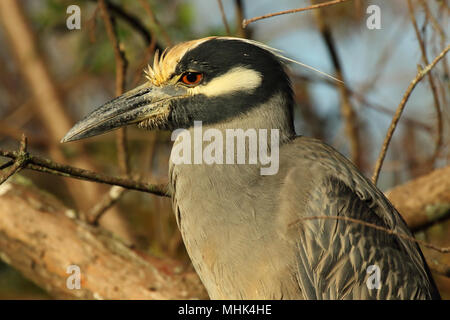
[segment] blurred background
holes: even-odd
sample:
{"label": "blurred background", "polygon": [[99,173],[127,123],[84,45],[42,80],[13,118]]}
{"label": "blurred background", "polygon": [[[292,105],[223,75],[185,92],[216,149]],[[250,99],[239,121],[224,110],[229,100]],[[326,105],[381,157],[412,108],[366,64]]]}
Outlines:
{"label": "blurred background", "polygon": [[[347,89],[343,90],[337,83],[297,65],[291,65],[289,69],[296,97],[295,118],[297,133],[322,139],[353,160],[366,176],[371,177],[386,131],[408,85],[417,73],[418,65],[425,66],[411,14],[415,21],[430,63],[448,43],[450,8],[447,0],[412,0],[412,11],[405,0],[352,0],[320,10],[284,15],[255,22],[243,29],[241,25],[242,19],[278,11],[308,6],[312,2],[299,0],[221,0],[143,0],[133,1],[107,0],[106,4],[115,24],[118,40],[126,59],[125,90],[131,89],[144,81],[143,68],[152,60],[155,49],[162,49],[182,41],[213,35],[230,35],[254,39],[282,50],[286,56],[343,79]],[[116,95],[115,55],[97,1],[51,0],[9,2],[2,0],[0,28],[0,149],[16,150],[23,132],[28,138],[30,152],[64,163],[113,175],[123,175],[117,157],[116,133],[112,133],[66,145],[60,145],[59,141],[72,125],[90,111]],[[450,82],[447,56],[433,71],[436,93],[434,97],[427,78],[421,81],[410,98],[391,142],[378,184],[383,191],[450,164]],[[190,266],[168,199],[134,191],[126,191],[116,204],[103,213],[100,224],[137,248],[156,256],[170,256]],[[131,127],[127,131],[128,151],[131,173],[146,181],[167,183],[168,159],[171,145],[169,132],[147,132]],[[110,187],[31,171],[22,171],[34,184],[58,197],[68,206],[80,212],[90,212]],[[0,299],[51,298],[7,265],[0,262]],[[444,222],[421,232],[416,236],[440,246],[450,246],[450,222]],[[81,29],[69,30],[65,21],[70,15],[66,10],[71,4],[80,7]],[[380,9],[380,29],[368,29],[368,5],[377,5]],[[436,280],[443,296],[450,299],[450,279],[436,274]],[[450,266],[448,254],[441,260]],[[33,62],[26,63],[28,54]],[[0,158],[0,166],[7,159]]]}

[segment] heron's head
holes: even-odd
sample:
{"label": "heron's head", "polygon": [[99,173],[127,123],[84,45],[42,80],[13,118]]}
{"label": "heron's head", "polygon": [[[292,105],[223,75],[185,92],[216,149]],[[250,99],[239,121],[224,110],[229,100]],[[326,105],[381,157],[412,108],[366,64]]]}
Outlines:
{"label": "heron's head", "polygon": [[[179,44],[163,52],[160,57],[156,53],[153,66],[146,71],[147,81],[142,85],[108,102],[92,112],[79,122],[67,133],[62,142],[72,141],[93,136],[134,123],[149,129],[163,129],[190,128],[195,120],[208,124],[222,123],[237,117],[242,117],[277,97],[288,119],[292,120],[292,93],[289,80],[275,50],[260,43],[243,39],[226,37],[210,37]],[[273,112],[281,112],[278,108]]]}

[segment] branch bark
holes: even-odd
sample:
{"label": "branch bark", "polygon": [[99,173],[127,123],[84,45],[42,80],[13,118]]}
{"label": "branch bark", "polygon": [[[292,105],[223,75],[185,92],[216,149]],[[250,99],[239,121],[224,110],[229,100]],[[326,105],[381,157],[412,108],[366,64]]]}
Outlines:
{"label": "branch bark", "polygon": [[[120,186],[128,189],[152,193],[157,195],[169,197],[170,194],[165,185],[156,185],[148,184],[138,181],[126,178],[121,178],[110,176],[95,172],[53,162],[52,160],[26,153],[26,164],[24,168],[51,174],[94,182],[103,183],[116,186]],[[0,156],[10,158],[15,160],[16,162],[19,157],[23,156],[20,151],[9,151],[0,149]],[[7,166],[5,163],[2,168]]]}
{"label": "branch bark", "polygon": [[415,232],[422,230],[437,222],[450,218],[450,166],[435,170],[431,173],[399,186],[387,191],[386,195],[405,220],[412,231]]}
{"label": "branch bark", "polygon": [[[69,209],[51,195],[44,193],[31,185],[25,178],[16,175],[13,182],[6,182],[0,186],[0,259],[17,269],[26,277],[47,291],[56,298],[87,299],[205,299],[207,296],[199,279],[193,271],[180,272],[180,264],[167,259],[158,259],[130,249],[103,229],[94,227],[74,218],[74,211]],[[71,265],[77,265],[81,272],[81,289],[68,289],[66,283],[69,276],[66,269]]]}

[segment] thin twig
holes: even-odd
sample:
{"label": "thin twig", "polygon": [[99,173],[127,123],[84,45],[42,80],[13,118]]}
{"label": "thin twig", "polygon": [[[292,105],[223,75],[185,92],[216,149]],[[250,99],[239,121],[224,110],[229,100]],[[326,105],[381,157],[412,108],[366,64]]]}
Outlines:
{"label": "thin twig", "polygon": [[[447,37],[446,33],[432,13],[429,7],[427,2],[423,0],[419,0],[426,14],[427,19],[430,20],[433,28],[440,36],[440,45],[441,49],[445,47],[445,42],[446,44]],[[447,98],[447,94],[450,90],[445,90],[450,88],[450,86],[443,84],[437,77],[437,82],[439,83],[441,92],[441,96],[443,101],[442,105],[447,107],[448,103]],[[450,72],[448,63],[446,58],[442,61],[443,66],[443,70],[444,74],[442,78],[445,79],[450,79]],[[439,7],[438,12],[442,12]]]}
{"label": "thin twig", "polygon": [[432,249],[441,253],[450,253],[450,247],[439,247],[432,244],[415,238],[406,234],[398,233],[397,231],[385,228],[375,224],[367,222],[362,220],[349,217],[341,216],[310,216],[306,217],[302,217],[288,225],[291,226],[297,224],[301,221],[322,219],[323,220],[340,220],[355,223],[385,232],[389,234],[397,236],[406,240],[418,243],[428,248]]}
{"label": "thin twig", "polygon": [[[115,92],[117,97],[123,94],[125,86],[125,78],[127,65],[127,61],[124,53],[120,46],[116,33],[117,33],[116,26],[114,21],[109,14],[105,1],[106,0],[99,0],[99,6],[101,13],[109,39],[112,44],[114,52],[116,69],[116,87]],[[126,128],[121,128],[117,131],[116,140],[119,166],[123,175],[127,175],[129,172],[126,138]]]}
{"label": "thin twig", "polygon": [[[30,131],[18,126],[17,127],[15,122],[13,127],[4,121],[0,120],[0,133],[3,137],[2,138],[6,137],[10,137],[15,140],[19,140],[19,142],[21,138],[23,133],[24,133],[28,136],[26,133]],[[48,148],[50,143],[48,138],[45,134],[41,134],[33,132],[32,137],[32,142],[34,146],[40,146],[46,148]]]}
{"label": "thin twig", "polygon": [[221,14],[222,20],[226,30],[227,35],[230,36],[231,34],[231,33],[227,20],[224,9],[223,5],[222,0],[217,0],[218,4]]}
{"label": "thin twig", "polygon": [[[118,202],[126,190],[120,187],[114,186],[109,191],[90,211],[89,216],[89,220],[95,225],[96,225],[105,212],[116,203]],[[117,145],[119,164],[123,175],[129,175],[129,166],[127,154],[126,133],[125,128],[118,130],[117,137]],[[172,41],[166,32],[160,25],[153,13],[153,12],[147,2],[141,0],[140,3],[149,16],[153,23],[158,27],[169,46],[172,45]],[[125,58],[123,54],[117,54],[120,49],[115,33],[113,28],[109,27],[109,33],[110,40],[113,44],[115,50],[116,62],[116,70],[119,70]],[[121,79],[116,72],[116,95],[122,94],[124,89],[123,76]],[[155,37],[152,31],[151,34],[151,41],[146,52],[154,52],[156,45]],[[105,24],[109,24],[115,27],[114,22],[110,20],[112,19],[105,17]],[[111,23],[106,22],[108,19]],[[103,9],[107,12],[106,8]]]}
{"label": "thin twig", "polygon": [[[368,101],[365,96],[362,95],[358,92],[352,90],[347,87],[347,89],[350,93],[354,99],[358,100],[362,105],[379,112],[390,116],[394,115],[394,111],[382,105],[371,102]],[[419,128],[428,132],[432,132],[432,127],[422,122],[406,116],[404,116],[400,119],[407,124]]]}
{"label": "thin twig", "polygon": [[[431,22],[433,27],[437,32],[440,36],[440,42],[441,48],[444,48],[447,37],[446,33],[437,20],[432,14],[427,2],[423,0],[419,0],[426,14],[426,16]],[[443,60],[444,78],[450,78],[450,73],[448,64],[447,60]],[[445,94],[441,96],[445,99]],[[441,6],[445,5],[442,1]],[[438,11],[442,11],[439,8]],[[446,105],[445,102],[444,105]]]}
{"label": "thin twig", "polygon": [[242,24],[243,28],[246,28],[249,24],[254,22],[260,20],[277,16],[287,14],[296,13],[309,10],[316,9],[341,3],[349,0],[335,0],[333,1],[329,1],[329,2],[312,5],[311,5],[307,7],[288,10],[268,14],[256,17],[249,19],[243,19]]}
{"label": "thin twig", "polygon": [[428,19],[430,20],[433,27],[438,33],[440,35],[441,39],[445,40],[446,39],[446,35],[445,32],[436,19],[431,13],[426,1],[422,0],[419,0],[425,12]]}
{"label": "thin twig", "polygon": [[[116,84],[115,93],[117,97],[124,93],[125,87],[125,81],[126,71],[128,63],[126,59],[124,51],[121,48],[117,35],[117,26],[114,19],[110,16],[104,0],[99,0],[99,5],[109,39],[113,47],[115,57],[116,75]],[[97,202],[93,208],[89,211],[88,220],[97,226],[99,220],[107,211],[111,207],[120,200],[123,192],[115,192],[118,188],[121,190],[126,190],[120,187],[114,186],[103,197],[103,199]],[[127,134],[126,128],[120,128],[116,134],[117,158],[122,176],[129,177],[129,164],[128,157]]]}
{"label": "thin twig", "polygon": [[432,63],[428,65],[423,69],[418,72],[416,76],[411,82],[406,91],[398,107],[388,130],[381,149],[379,156],[377,160],[372,178],[372,182],[376,185],[383,162],[390,142],[398,122],[401,116],[407,102],[413,90],[426,74],[431,71],[434,66],[441,60],[450,49],[450,45],[448,45],[433,61]]}
{"label": "thin twig", "polygon": [[242,38],[249,38],[251,32],[250,32],[248,28],[247,30],[241,21],[245,21],[244,18],[244,8],[242,0],[235,0],[235,14],[237,22],[237,36],[241,37]]}
{"label": "thin twig", "polygon": [[14,161],[12,160],[10,160],[5,163],[1,165],[0,166],[0,170],[3,170],[9,167],[14,164]]}
{"label": "thin twig", "polygon": [[127,190],[127,189],[118,186],[114,186],[109,189],[108,195],[103,197],[100,201],[96,203],[94,207],[89,211],[88,215],[88,219],[90,223],[96,226],[98,225],[100,219],[109,208],[116,204]]}
{"label": "thin twig", "polygon": [[[124,93],[126,71],[128,63],[125,57],[125,53],[121,48],[117,35],[117,26],[114,19],[110,16],[105,0],[99,0],[98,5],[100,9],[102,18],[104,22],[108,37],[112,45],[115,58],[115,68],[116,72],[115,83],[115,95],[119,96]],[[116,137],[117,157],[121,174],[126,177],[129,173],[129,169],[126,133],[126,128],[120,128],[116,133]],[[88,219],[96,224],[104,213],[114,204],[119,200],[120,196],[114,201],[110,200],[111,190],[116,187],[112,187],[108,193],[103,196],[103,200],[97,202],[94,208],[89,211],[92,215],[88,215]]]}
{"label": "thin twig", "polygon": [[96,42],[96,38],[95,31],[97,23],[97,15],[99,10],[99,6],[97,5],[92,15],[87,21],[86,26],[87,24],[89,39],[91,43],[95,43]]}
{"label": "thin twig", "polygon": [[[442,145],[443,129],[443,125],[441,108],[437,90],[432,73],[428,73],[428,78],[431,90],[433,95],[434,103],[437,119],[437,129],[436,144],[434,153],[429,163],[434,163],[439,154]],[[421,36],[414,13],[414,9],[410,0],[407,1],[411,21],[413,25],[422,55],[422,60],[425,65],[429,65],[429,61],[426,52],[425,43]]]}
{"label": "thin twig", "polygon": [[[170,197],[170,193],[165,185],[159,185],[149,184],[131,179],[127,178],[121,178],[109,176],[99,173],[62,164],[56,163],[49,159],[27,153],[26,162],[24,168],[46,173],[72,178],[107,184],[120,186],[128,189],[140,191],[166,197]],[[0,149],[0,156],[16,160],[21,156],[20,151],[11,151]]]}
{"label": "thin twig", "polygon": [[[126,11],[119,6],[107,0],[106,0],[106,4],[109,11],[116,17],[127,23],[131,27],[137,31],[142,37],[147,44],[151,43],[152,39],[152,35],[151,34],[136,16]],[[157,42],[156,48],[161,51],[161,47]],[[98,0],[89,0],[94,2],[98,2]]]}
{"label": "thin twig", "polygon": [[341,113],[344,119],[345,125],[345,131],[350,141],[350,154],[352,162],[359,168],[363,167],[362,151],[357,116],[351,104],[349,97],[349,92],[344,82],[343,73],[341,64],[333,37],[330,29],[324,20],[320,9],[314,12],[320,31],[328,49],[337,78],[341,81],[338,87],[341,98]]}
{"label": "thin twig", "polygon": [[[161,25],[150,6],[149,3],[143,0],[139,0],[139,1],[141,5],[144,9],[149,17],[152,23],[157,27],[165,41],[167,46],[172,46],[173,42],[170,37],[166,31]],[[154,38],[154,34],[152,34],[152,41]]]}
{"label": "thin twig", "polygon": [[[128,64],[124,52],[121,48],[117,35],[117,26],[114,19],[111,18],[104,0],[99,0],[99,5],[108,36],[114,51],[116,71],[115,95],[119,96],[124,93],[125,87],[125,80],[127,65]],[[102,200],[97,202],[94,207],[90,210],[89,219],[93,224],[97,224],[100,219],[107,210],[120,200],[122,192],[117,193],[112,191],[121,187],[113,186],[108,193],[106,193]],[[126,134],[126,128],[120,128],[116,133],[117,158],[122,176],[128,176],[129,172],[128,152]]]}
{"label": "thin twig", "polygon": [[[386,115],[394,116],[394,112],[388,108],[378,104],[368,101],[364,96],[364,95],[348,87],[346,88],[352,97],[360,102],[362,106],[367,107],[380,112]],[[291,76],[301,81],[314,82],[319,81],[328,85],[333,86],[339,85],[340,84],[325,78],[315,79],[317,78],[311,78],[307,76],[294,74]],[[401,120],[408,124],[415,126],[425,131],[429,132],[433,129],[428,125],[409,117],[403,116]]]}
{"label": "thin twig", "polygon": [[395,26],[395,30],[391,36],[383,41],[383,49],[379,51],[377,61],[373,65],[372,70],[374,70],[370,78],[365,81],[359,86],[358,91],[361,94],[365,96],[374,88],[380,78],[384,76],[390,61],[390,58],[394,56],[396,51],[401,48],[400,44],[403,39],[407,39],[404,36],[404,31],[406,27],[408,21],[403,20]]}
{"label": "thin twig", "polygon": [[7,172],[7,173],[3,175],[0,179],[0,185],[3,183],[10,177],[22,169],[26,164],[28,160],[27,145],[27,138],[23,134],[21,139],[20,146],[17,158],[14,161],[14,162]]}

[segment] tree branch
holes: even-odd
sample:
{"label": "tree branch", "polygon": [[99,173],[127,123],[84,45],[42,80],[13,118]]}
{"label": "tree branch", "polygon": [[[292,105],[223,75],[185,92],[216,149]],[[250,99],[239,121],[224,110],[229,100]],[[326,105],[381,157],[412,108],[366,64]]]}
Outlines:
{"label": "tree branch", "polygon": [[230,36],[231,36],[231,33],[230,28],[228,24],[226,16],[223,5],[222,0],[217,0],[218,4],[220,10],[223,23],[226,30],[227,35]]}
{"label": "tree branch", "polygon": [[[17,269],[26,277],[47,291],[56,298],[103,299],[201,299],[208,298],[197,276],[192,272],[180,272],[181,265],[168,259],[157,259],[139,252],[132,250],[105,231],[73,218],[74,212],[63,205],[54,197],[37,189],[28,182],[22,184],[17,181],[7,182],[0,186],[0,259]],[[446,201],[437,195],[448,197],[450,188],[450,166],[397,188],[405,188],[396,192],[405,198],[396,200],[392,193],[388,196],[399,209],[407,222],[411,227],[413,213],[426,205],[432,205],[438,200]],[[66,287],[68,265],[77,265],[81,272],[81,290],[71,290]],[[448,275],[449,268],[444,264],[437,265],[433,264],[429,266],[439,274]],[[401,200],[420,198],[423,203],[414,202],[402,210]],[[426,243],[425,245],[441,252],[448,252],[448,248],[441,248]],[[358,220],[349,222],[367,224]],[[311,217],[311,219],[321,219],[321,217]],[[416,185],[424,187],[418,189]]]}
{"label": "tree branch", "polygon": [[[440,149],[442,145],[443,129],[443,125],[441,108],[436,85],[433,77],[432,72],[428,73],[428,78],[434,101],[434,105],[436,113],[437,119],[437,128],[436,143],[435,150],[430,162],[433,163],[439,155]],[[421,52],[422,57],[422,61],[426,66],[429,62],[426,51],[425,43],[421,36],[414,13],[414,9],[411,0],[408,0],[407,2],[411,21],[413,25],[419,45]]]}
{"label": "tree branch", "polygon": [[349,91],[346,86],[344,80],[342,67],[333,37],[330,29],[323,18],[321,10],[317,10],[315,16],[322,36],[324,40],[332,61],[336,74],[337,79],[341,81],[338,85],[338,90],[341,97],[341,101],[340,105],[341,113],[344,119],[345,130],[350,142],[350,156],[353,163],[360,169],[363,167],[363,160],[362,156],[363,152],[361,145],[357,114],[352,106],[349,96]]}
{"label": "tree branch", "polygon": [[441,60],[450,49],[450,45],[448,45],[432,62],[423,69],[418,72],[416,76],[411,82],[406,91],[401,101],[393,118],[390,126],[388,130],[385,138],[378,158],[375,166],[374,173],[372,178],[372,182],[376,185],[383,162],[390,142],[398,122],[401,116],[407,102],[413,90],[420,81],[425,77],[427,73],[431,71],[434,66]]}
{"label": "tree branch", "polygon": [[[106,0],[99,0],[99,7],[104,22],[108,37],[113,47],[115,59],[116,73],[116,86],[115,93],[117,97],[124,93],[125,85],[125,79],[127,66],[127,62],[124,51],[120,48],[120,44],[116,34],[116,24],[109,14],[105,1]],[[126,128],[120,128],[116,134],[116,140],[118,160],[122,175],[129,175],[129,168],[126,135]]]}
{"label": "tree branch", "polygon": [[313,5],[307,6],[309,7],[295,9],[287,10],[274,13],[272,13],[260,16],[249,19],[243,19],[242,24],[243,28],[246,28],[249,24],[254,22],[260,20],[277,16],[287,14],[296,13],[309,10],[316,9],[332,5],[338,4],[349,0],[334,0],[327,2]]}
{"label": "tree branch", "polygon": [[[162,26],[158,20],[148,2],[143,0],[139,0],[140,3],[143,8],[146,12],[149,17],[151,22],[156,26],[158,30],[161,34],[164,39],[166,45],[168,46],[172,46],[173,42],[169,35],[166,31]],[[149,46],[154,40],[153,41],[154,36],[153,35],[152,41],[150,41]]]}
{"label": "tree branch", "polygon": [[436,223],[450,218],[450,166],[435,170],[431,173],[396,187],[387,191],[386,195],[405,220],[412,232],[417,232],[425,229]]}
{"label": "tree branch", "polygon": [[[207,295],[197,275],[192,271],[186,271],[181,264],[169,259],[159,259],[131,249],[103,229],[95,227],[73,218],[74,213],[51,195],[40,191],[28,183],[8,182],[0,186],[0,259],[17,269],[26,277],[56,298],[85,299],[206,299]],[[71,265],[79,266],[81,274],[81,289],[68,289],[67,280],[70,275],[66,269]]]}
{"label": "tree branch", "polygon": [[[119,6],[109,1],[106,1],[106,5],[108,9],[113,13],[113,15],[119,18],[125,22],[131,27],[139,33],[142,37],[147,45],[152,42],[152,35],[136,16],[126,11]],[[156,48],[162,52],[163,48],[160,44],[156,43]],[[99,0],[89,0],[93,2],[97,2]]]}
{"label": "tree branch", "polygon": [[4,176],[0,178],[0,185],[3,183],[10,177],[21,170],[26,164],[27,160],[27,140],[24,134],[22,137],[20,144],[20,147],[17,158],[16,158],[7,172]]}
{"label": "tree branch", "polygon": [[[121,48],[117,35],[117,27],[114,19],[110,15],[104,0],[99,0],[99,6],[101,13],[104,22],[108,37],[113,47],[115,59],[116,77],[116,82],[115,95],[119,96],[124,93],[126,72],[128,63],[124,52]],[[93,209],[89,211],[88,219],[97,225],[100,219],[106,211],[119,201],[124,192],[114,192],[112,191],[119,187],[113,186],[107,194],[103,196],[103,199],[95,204]],[[122,175],[128,177],[130,172],[129,163],[127,139],[127,128],[119,128],[116,133],[117,158],[120,170]]]}
{"label": "tree branch", "polygon": [[[61,176],[101,183],[120,186],[128,189],[146,192],[161,196],[169,197],[170,194],[165,185],[157,185],[149,184],[126,178],[121,178],[113,177],[91,171],[53,162],[52,160],[26,153],[26,164],[24,168],[51,174],[55,174]],[[0,149],[0,156],[6,157],[15,160],[22,156],[20,152],[4,150]]]}

